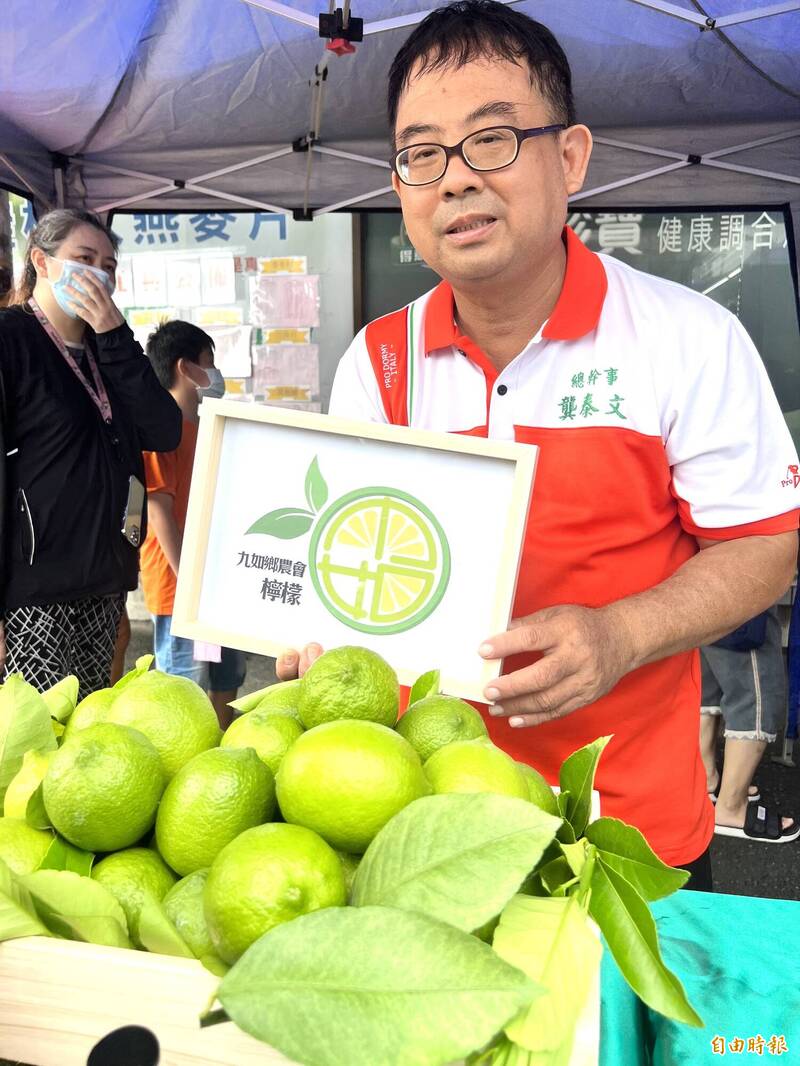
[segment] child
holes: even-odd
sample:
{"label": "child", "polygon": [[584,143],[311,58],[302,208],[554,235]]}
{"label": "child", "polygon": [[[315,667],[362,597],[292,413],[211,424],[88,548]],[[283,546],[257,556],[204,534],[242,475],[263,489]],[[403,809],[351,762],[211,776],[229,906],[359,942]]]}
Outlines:
{"label": "child", "polygon": [[183,427],[181,442],[176,450],[168,453],[146,452],[144,458],[148,498],[149,529],[141,554],[141,574],[145,603],[154,620],[154,646],[157,668],[165,672],[190,678],[207,689],[222,728],[230,724],[232,713],[228,705],[234,699],[245,677],[245,657],[241,652],[223,647],[221,662],[208,664],[193,660],[193,640],[170,634],[177,575],[197,437],[198,409],[201,395],[220,398],[224,393],[224,379],[214,364],[214,342],[208,334],[191,323],[177,320],[163,323],[147,341],[147,354],[163,387],[169,391],[182,411]]}

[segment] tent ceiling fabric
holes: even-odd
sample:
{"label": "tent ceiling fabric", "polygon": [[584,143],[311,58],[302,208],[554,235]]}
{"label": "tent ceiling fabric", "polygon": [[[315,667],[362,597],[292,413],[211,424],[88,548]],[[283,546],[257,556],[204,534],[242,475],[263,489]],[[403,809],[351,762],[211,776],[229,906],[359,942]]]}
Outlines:
{"label": "tent ceiling fabric", "polygon": [[[300,208],[304,205],[308,155],[285,150],[310,130],[313,73],[323,54],[329,57],[318,145],[385,163],[389,152],[384,106],[385,78],[394,53],[410,31],[405,27],[369,34],[370,24],[430,10],[432,0],[352,0],[351,13],[365,21],[365,38],[353,56],[327,54],[313,28],[260,7],[259,0],[118,0],[112,5],[89,0],[39,0],[35,6],[14,4],[4,18],[4,53],[0,66],[0,184],[34,193],[39,207],[60,202],[98,209],[223,211]],[[573,69],[578,113],[599,139],[585,188],[574,207],[791,203],[800,224],[800,5],[763,0],[684,0],[527,0],[516,7],[548,25],[564,45]],[[355,199],[361,208],[397,206],[392,193],[359,200],[390,185],[387,167],[314,150],[308,192],[309,206],[318,210]],[[722,20],[763,9],[774,13],[723,27],[728,42],[715,30],[701,32],[699,10]],[[323,0],[294,0],[284,6],[312,19],[329,7]],[[755,174],[710,165],[709,153],[779,137],[717,158],[716,163],[750,168]],[[606,188],[666,166],[671,169],[632,184]],[[702,165],[683,165],[690,154],[704,159]],[[243,162],[275,154],[271,159],[241,168]],[[654,154],[619,145],[654,149]]]}

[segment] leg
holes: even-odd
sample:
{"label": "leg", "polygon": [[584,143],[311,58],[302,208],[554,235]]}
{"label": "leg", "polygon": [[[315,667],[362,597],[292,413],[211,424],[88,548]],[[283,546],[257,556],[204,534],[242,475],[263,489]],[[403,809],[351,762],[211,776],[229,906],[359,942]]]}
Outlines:
{"label": "leg", "polygon": [[233,718],[233,711],[229,704],[236,698],[239,687],[243,684],[246,673],[246,658],[243,652],[233,649],[222,647],[220,663],[209,663],[209,696],[216,711],[221,728],[225,729],[230,725]]}
{"label": "leg", "polygon": [[719,775],[716,762],[716,745],[721,715],[722,691],[713,669],[713,657],[706,656],[705,649],[700,649],[702,686],[701,687],[700,750],[707,777],[707,791],[712,794],[717,788],[719,783]]}
{"label": "leg", "polygon": [[124,608],[120,620],[110,674],[110,682],[112,686],[122,677],[125,671],[125,657],[131,635],[131,627],[127,612]]}
{"label": "leg", "polygon": [[71,671],[79,678],[81,698],[97,690],[109,687],[111,680],[111,671],[120,623],[125,603],[125,594],[120,593],[98,597],[91,597],[76,601],[69,605],[73,619],[74,637],[72,652]]}
{"label": "leg", "polygon": [[682,888],[693,891],[713,892],[713,884],[711,860],[711,850],[710,846],[698,858],[680,867],[690,873],[690,878]]}
{"label": "leg", "polygon": [[53,604],[44,606],[24,607],[8,611],[5,621],[6,657],[0,680],[4,680],[13,673],[20,673],[26,681],[42,692],[47,690],[70,673],[70,653],[73,636],[70,618],[65,604]]}
{"label": "leg", "polygon": [[199,662],[194,659],[194,641],[171,634],[172,615],[154,615],[153,619],[154,623],[154,650],[156,658],[156,668],[165,673],[188,678],[203,688],[207,688],[208,673],[206,663]]}

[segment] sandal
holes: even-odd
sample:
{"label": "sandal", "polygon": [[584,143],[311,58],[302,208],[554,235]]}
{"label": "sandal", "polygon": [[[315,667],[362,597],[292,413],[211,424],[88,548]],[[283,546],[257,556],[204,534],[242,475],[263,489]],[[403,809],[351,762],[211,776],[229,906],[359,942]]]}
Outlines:
{"label": "sandal", "polygon": [[715,834],[770,843],[786,843],[794,841],[800,837],[800,827],[794,817],[790,826],[782,829],[782,816],[770,809],[762,805],[748,805],[746,813],[744,827],[738,827],[719,825],[715,825]]}
{"label": "sandal", "polygon": [[[716,805],[721,785],[721,776],[720,774],[716,788],[708,791],[708,795],[710,802],[714,805]],[[748,803],[753,803],[759,801],[761,798],[761,793],[756,786],[751,785],[748,789],[753,789],[753,791],[748,791]]]}

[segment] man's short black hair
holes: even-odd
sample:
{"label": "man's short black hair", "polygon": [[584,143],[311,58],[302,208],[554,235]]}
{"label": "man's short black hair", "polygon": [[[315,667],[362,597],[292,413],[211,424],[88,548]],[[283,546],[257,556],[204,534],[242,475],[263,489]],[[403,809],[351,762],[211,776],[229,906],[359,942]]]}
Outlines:
{"label": "man's short black hair", "polygon": [[553,121],[571,125],[576,121],[569,63],[563,50],[548,28],[513,8],[493,0],[461,0],[431,12],[414,30],[396,55],[389,73],[387,100],[390,129],[393,138],[399,100],[409,81],[416,64],[421,64],[418,73],[450,67],[457,69],[480,57],[494,57],[528,65],[531,80],[550,105]]}
{"label": "man's short black hair", "polygon": [[146,351],[161,384],[167,390],[173,386],[175,378],[175,365],[180,358],[185,358],[194,363],[199,363],[200,357],[205,349],[214,352],[214,341],[207,333],[194,324],[180,320],[172,320],[162,323],[150,336],[147,342]]}

